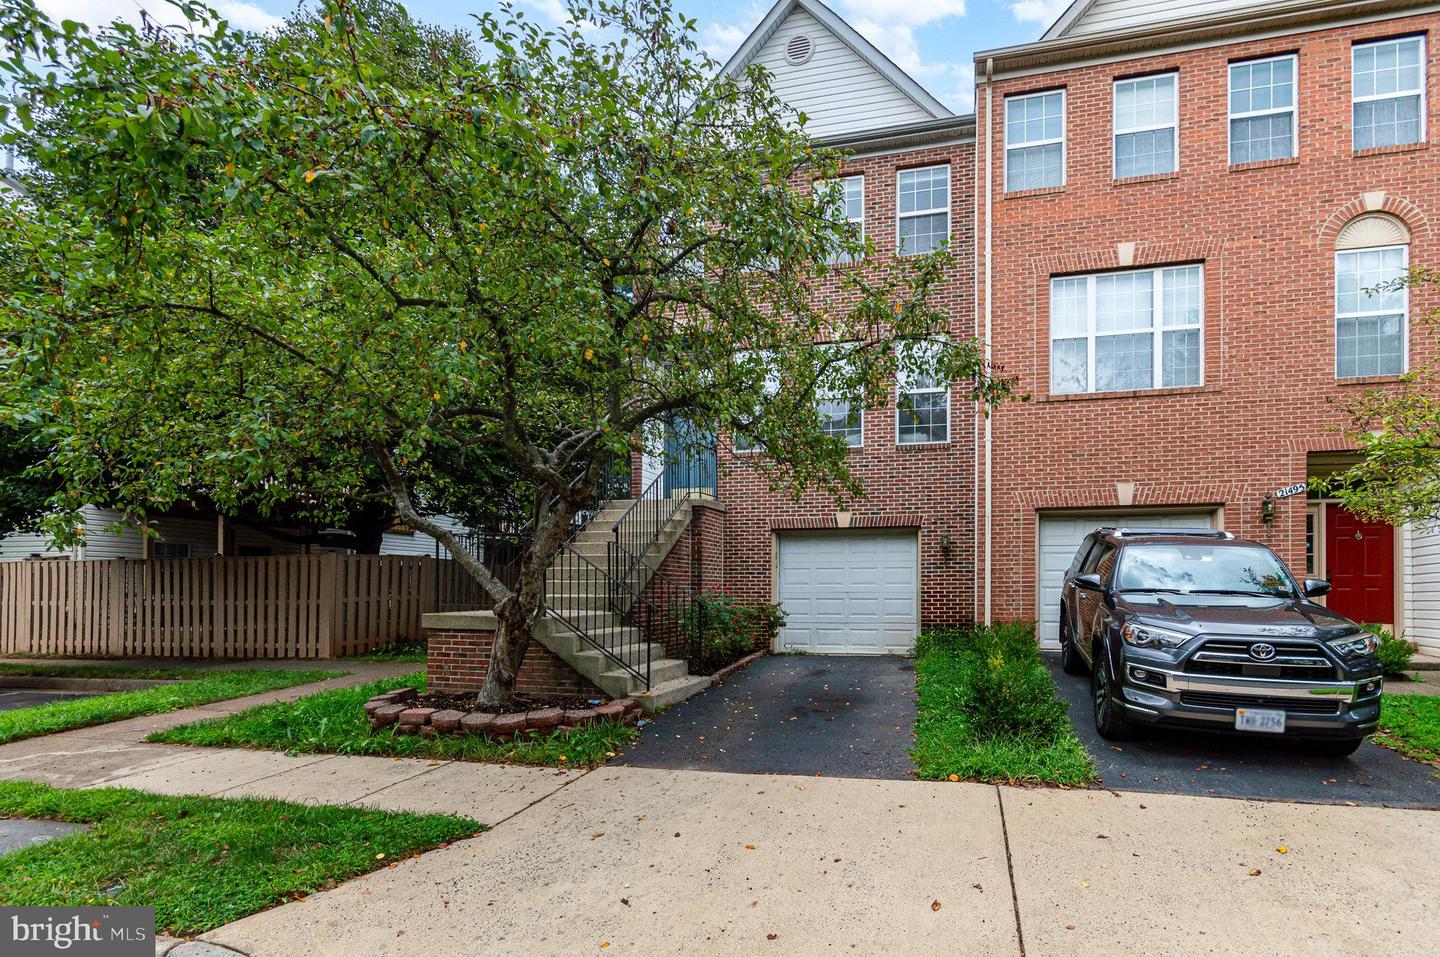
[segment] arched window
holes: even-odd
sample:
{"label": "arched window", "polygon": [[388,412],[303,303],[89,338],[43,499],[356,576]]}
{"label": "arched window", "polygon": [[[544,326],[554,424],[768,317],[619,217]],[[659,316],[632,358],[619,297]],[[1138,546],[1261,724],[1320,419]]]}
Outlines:
{"label": "arched window", "polygon": [[1410,233],[1402,221],[1382,212],[1363,215],[1349,222],[1337,236],[1336,269],[1336,373],[1338,378],[1399,374],[1405,371],[1409,309],[1408,288],[1396,281],[1407,275]]}

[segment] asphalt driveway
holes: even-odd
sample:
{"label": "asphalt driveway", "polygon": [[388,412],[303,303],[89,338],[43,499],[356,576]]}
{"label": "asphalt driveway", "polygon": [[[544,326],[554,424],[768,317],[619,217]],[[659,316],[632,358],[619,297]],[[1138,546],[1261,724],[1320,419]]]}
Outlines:
{"label": "asphalt driveway", "polygon": [[762,658],[721,685],[661,713],[643,729],[637,744],[613,763],[649,768],[792,774],[895,780],[912,778],[913,766],[909,754],[916,711],[913,660],[902,657],[775,655]]}
{"label": "asphalt driveway", "polygon": [[1102,739],[1095,731],[1089,696],[1089,677],[1066,675],[1060,667],[1058,654],[1044,655],[1078,735],[1095,759],[1096,769],[1104,786],[1117,789],[1201,796],[1214,796],[1268,800],[1440,808],[1440,776],[1430,766],[1407,760],[1396,753],[1368,742],[1349,758],[1325,758],[1307,754],[1283,739],[1140,728],[1131,740],[1115,743]]}

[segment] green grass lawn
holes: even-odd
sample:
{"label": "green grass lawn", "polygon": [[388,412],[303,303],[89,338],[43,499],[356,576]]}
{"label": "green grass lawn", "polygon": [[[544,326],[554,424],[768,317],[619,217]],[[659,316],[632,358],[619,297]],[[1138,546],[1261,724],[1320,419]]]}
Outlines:
{"label": "green grass lawn", "polygon": [[154,906],[158,930],[175,935],[195,935],[290,899],[324,889],[417,852],[478,833],[484,826],[470,819],[445,815],[421,815],[348,807],[301,805],[273,800],[159,796],[129,789],[63,790],[32,782],[0,781],[0,817],[23,817],[87,823],[89,829],[5,855],[0,872],[0,906]]}
{"label": "green grass lawn", "polygon": [[1374,741],[1416,760],[1440,766],[1440,697],[1389,693],[1388,689],[1382,700],[1379,731],[1371,737]]}
{"label": "green grass lawn", "polygon": [[989,629],[933,629],[921,634],[916,646],[917,698],[918,711],[912,755],[922,780],[960,779],[1010,783],[1050,783],[1081,786],[1094,779],[1093,761],[1071,729],[1065,707],[1055,696],[1055,686],[1039,654],[1032,626],[1019,624],[1001,624]]}
{"label": "green grass lawn", "polygon": [[88,697],[68,699],[0,713],[0,743],[145,715],[159,714],[202,704],[276,690],[339,676],[345,672],[245,669],[205,671],[193,679],[142,690],[109,693]]}
{"label": "green grass lawn", "polygon": [[179,667],[154,667],[127,665],[69,665],[58,663],[30,664],[0,663],[0,676],[87,678],[104,678],[158,680],[172,680],[190,678],[202,673],[201,669]]}
{"label": "green grass lawn", "polygon": [[364,701],[377,694],[407,685],[423,690],[426,681],[423,671],[412,675],[379,681],[368,685],[320,692],[291,702],[259,706],[233,715],[178,727],[150,735],[150,741],[196,745],[261,748],[296,753],[332,753],[350,755],[408,756],[453,760],[572,767],[598,765],[634,740],[637,733],[632,726],[604,723],[573,731],[530,735],[500,744],[476,735],[446,735],[433,738],[395,734],[387,727],[372,735],[363,708]]}

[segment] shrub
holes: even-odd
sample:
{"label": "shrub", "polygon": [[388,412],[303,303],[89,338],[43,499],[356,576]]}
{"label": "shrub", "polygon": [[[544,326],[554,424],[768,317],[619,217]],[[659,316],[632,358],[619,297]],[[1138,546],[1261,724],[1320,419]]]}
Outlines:
{"label": "shrub", "polygon": [[1386,674],[1401,674],[1408,668],[1415,653],[1414,649],[1408,641],[1396,636],[1389,630],[1379,625],[1364,625],[1365,630],[1377,635],[1379,642],[1377,653]]}
{"label": "shrub", "polygon": [[1084,784],[1094,775],[1090,759],[1071,730],[1065,705],[1056,697],[1054,684],[1039,654],[1032,625],[1025,623],[1002,623],[989,628],[933,629],[922,633],[916,644],[918,710],[914,756],[922,779],[943,779],[951,775],[989,781],[1045,781],[1076,785]]}
{"label": "shrub", "polygon": [[761,644],[768,645],[785,621],[785,615],[778,605],[772,604],[749,606],[737,604],[733,597],[716,591],[699,595],[679,613],[681,631],[686,641],[688,662],[700,673],[708,673],[744,656]]}

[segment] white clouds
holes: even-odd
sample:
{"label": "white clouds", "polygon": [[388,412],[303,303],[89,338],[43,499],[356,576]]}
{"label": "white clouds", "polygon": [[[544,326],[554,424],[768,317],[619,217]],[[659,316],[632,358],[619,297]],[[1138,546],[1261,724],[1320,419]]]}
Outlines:
{"label": "white clouds", "polygon": [[[68,0],[38,0],[38,7],[54,21],[75,20],[95,27],[121,20],[134,24],[140,23],[142,10],[146,11],[155,22],[170,23],[181,19],[179,12],[164,0]],[[251,31],[260,31],[280,25],[283,19],[270,13],[256,4],[245,0],[210,0],[211,4],[233,27]]]}
{"label": "white clouds", "polygon": [[1048,27],[1052,23],[1061,15],[1070,4],[1071,0],[1016,0],[1009,5],[1012,13],[1017,20],[1024,22],[1036,22]]}

